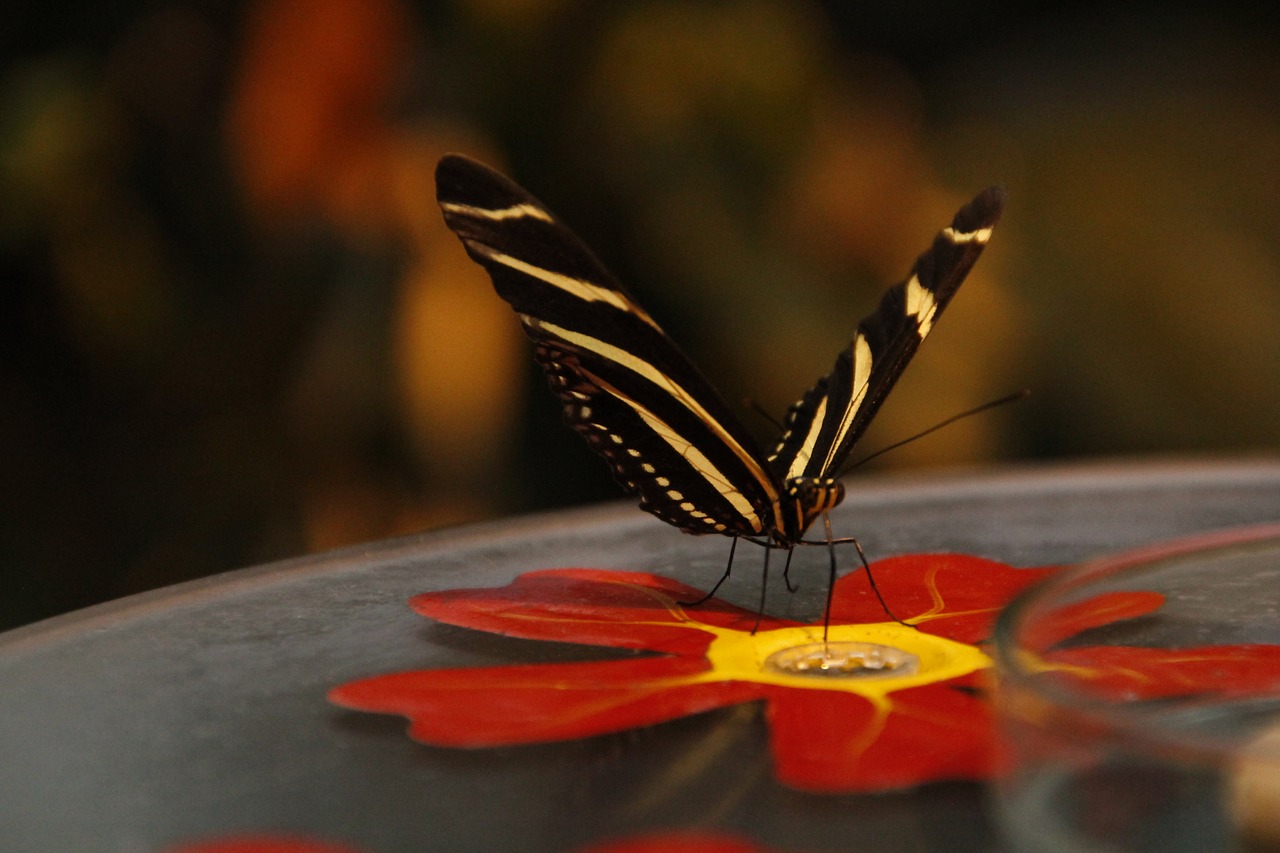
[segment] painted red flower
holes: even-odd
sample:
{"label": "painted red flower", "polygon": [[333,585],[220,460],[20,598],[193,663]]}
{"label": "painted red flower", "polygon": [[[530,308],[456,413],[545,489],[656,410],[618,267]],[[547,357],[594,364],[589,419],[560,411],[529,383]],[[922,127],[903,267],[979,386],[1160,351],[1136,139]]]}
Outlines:
{"label": "painted red flower", "polygon": [[[336,687],[329,698],[344,707],[405,715],[411,720],[410,736],[432,745],[482,747],[580,738],[654,724],[743,702],[764,701],[777,778],[791,787],[822,792],[882,790],[938,779],[982,779],[993,770],[991,711],[980,690],[991,659],[975,645],[988,636],[997,610],[1017,591],[1045,574],[1046,569],[1018,569],[972,556],[938,555],[891,558],[873,566],[882,593],[914,628],[889,621],[858,572],[839,579],[833,595],[829,641],[837,649],[897,650],[906,654],[863,677],[823,677],[822,626],[766,617],[753,635],[757,614],[716,599],[689,610],[677,603],[698,597],[701,592],[677,581],[648,574],[582,569],[560,569],[525,573],[507,587],[453,590],[416,596],[410,603],[419,612],[441,622],[510,636],[650,651],[652,656],[599,662],[416,671],[373,677]],[[779,665],[779,658],[806,652],[815,666],[806,673]]]}
{"label": "painted red flower", "polygon": [[[1053,569],[1019,569],[981,558],[959,555],[918,555],[885,559],[872,566],[883,596],[910,627],[888,620],[859,572],[840,578],[834,590],[828,643],[822,643],[822,625],[764,617],[755,633],[756,614],[714,598],[693,609],[678,604],[701,593],[677,581],[648,574],[584,569],[560,569],[525,573],[507,587],[453,590],[416,596],[410,603],[418,612],[444,623],[515,637],[649,651],[653,655],[610,661],[417,671],[383,675],[340,685],[329,696],[339,706],[407,716],[412,738],[434,745],[472,748],[573,739],[646,726],[743,702],[763,702],[776,778],[790,787],[824,793],[886,790],[946,779],[983,779],[993,774],[999,759],[986,691],[991,660],[981,646],[989,637],[997,612],[1014,594]],[[1116,593],[1084,604],[1058,624],[1064,637],[1088,627],[1148,613],[1163,602],[1158,594]],[[1177,668],[1168,656],[1116,647],[1140,675],[1175,690]],[[1267,646],[1274,671],[1280,649]]]}

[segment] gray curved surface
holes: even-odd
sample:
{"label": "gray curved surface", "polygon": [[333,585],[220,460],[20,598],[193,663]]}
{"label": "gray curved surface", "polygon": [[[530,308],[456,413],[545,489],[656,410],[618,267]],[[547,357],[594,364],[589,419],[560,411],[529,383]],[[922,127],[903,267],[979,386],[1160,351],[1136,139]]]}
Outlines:
{"label": "gray curved surface", "polygon": [[[471,751],[436,749],[409,741],[398,718],[344,711],[324,701],[329,687],[352,679],[402,669],[599,658],[612,652],[497,637],[431,623],[408,610],[406,598],[426,590],[503,584],[526,570],[573,565],[655,571],[707,588],[723,569],[727,539],[685,536],[625,504],[545,515],[384,542],[230,573],[124,599],[0,635],[0,849],[9,853],[156,851],[176,842],[232,832],[297,832],[354,845],[371,853],[481,850],[560,851],[605,838],[662,828],[700,827],[735,832],[782,849],[989,850],[995,847],[978,784],[936,784],[911,793],[827,798],[788,791],[772,781],[758,708],[749,704],[632,732],[563,744]],[[839,535],[857,534],[872,559],[903,552],[960,551],[1027,566],[1078,561],[1101,553],[1212,529],[1280,520],[1280,460],[1054,467],[1011,472],[858,479],[832,520]],[[819,613],[825,568],[821,549],[808,549],[793,570],[803,583],[798,594],[771,589],[770,611],[808,619]],[[758,553],[749,548],[721,595],[749,607],[756,599]]]}

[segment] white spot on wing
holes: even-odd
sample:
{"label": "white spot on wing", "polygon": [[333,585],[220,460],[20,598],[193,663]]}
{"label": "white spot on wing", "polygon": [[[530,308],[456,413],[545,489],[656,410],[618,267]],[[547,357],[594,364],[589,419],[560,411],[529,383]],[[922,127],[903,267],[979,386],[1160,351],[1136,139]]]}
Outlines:
{"label": "white spot on wing", "polygon": [[[778,497],[772,477],[761,468],[754,455],[741,446],[719,422],[715,420],[691,394],[673,380],[647,362],[633,354],[595,338],[568,330],[558,326],[529,318],[530,325],[570,343],[591,351],[644,377],[660,387],[708,426],[739,459],[756,480],[770,502],[776,504]],[[639,412],[638,404],[605,383],[596,382],[598,385]],[[689,443],[681,439],[685,447]]]}
{"label": "white spot on wing", "polygon": [[[592,380],[599,387],[633,409],[642,420],[677,453],[710,485],[729,503],[750,526],[753,532],[758,533],[763,530],[763,522],[748,499],[705,455],[664,421],[637,401],[633,400],[600,378],[593,376]],[[718,531],[726,530],[725,525],[717,524],[714,529]],[[657,482],[665,488],[665,478],[657,478]],[[772,490],[771,480],[767,486]]]}

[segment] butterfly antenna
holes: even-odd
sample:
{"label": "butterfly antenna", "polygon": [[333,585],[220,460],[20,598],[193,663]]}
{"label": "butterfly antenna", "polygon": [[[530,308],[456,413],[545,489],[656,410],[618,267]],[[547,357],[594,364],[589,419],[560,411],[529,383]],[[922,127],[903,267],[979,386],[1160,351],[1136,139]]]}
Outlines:
{"label": "butterfly antenna", "polygon": [[732,538],[732,542],[728,562],[722,575],[712,588],[704,595],[693,601],[676,601],[681,607],[695,607],[704,603],[714,596],[723,583],[729,578],[739,537],[735,535]]}
{"label": "butterfly antenna", "polygon": [[924,437],[955,422],[1000,406],[1019,401],[1031,393],[1029,389],[1023,389],[951,416],[913,435],[882,448],[844,467],[840,472],[842,476],[878,457]]}

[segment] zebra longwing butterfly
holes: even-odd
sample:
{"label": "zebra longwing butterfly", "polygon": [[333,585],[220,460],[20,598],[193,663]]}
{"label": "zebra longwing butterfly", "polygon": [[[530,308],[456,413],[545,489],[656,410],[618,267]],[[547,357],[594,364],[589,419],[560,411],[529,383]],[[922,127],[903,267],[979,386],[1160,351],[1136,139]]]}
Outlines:
{"label": "zebra longwing butterfly", "polygon": [[488,271],[497,293],[513,307],[535,346],[535,357],[562,403],[565,418],[609,464],[625,491],[640,498],[640,507],[689,534],[718,533],[791,552],[814,521],[843,500],[845,490],[837,478],[850,451],[979,256],[1002,212],[1005,192],[997,186],[986,190],[961,209],[917,260],[908,278],[886,291],[877,309],[859,324],[849,347],[839,354],[833,369],[789,409],[781,435],[770,453],[762,453],[718,392],[574,233],[525,190],[488,167],[461,155],[448,155],[436,167],[437,196],[447,224],[461,240],[470,256]]}

